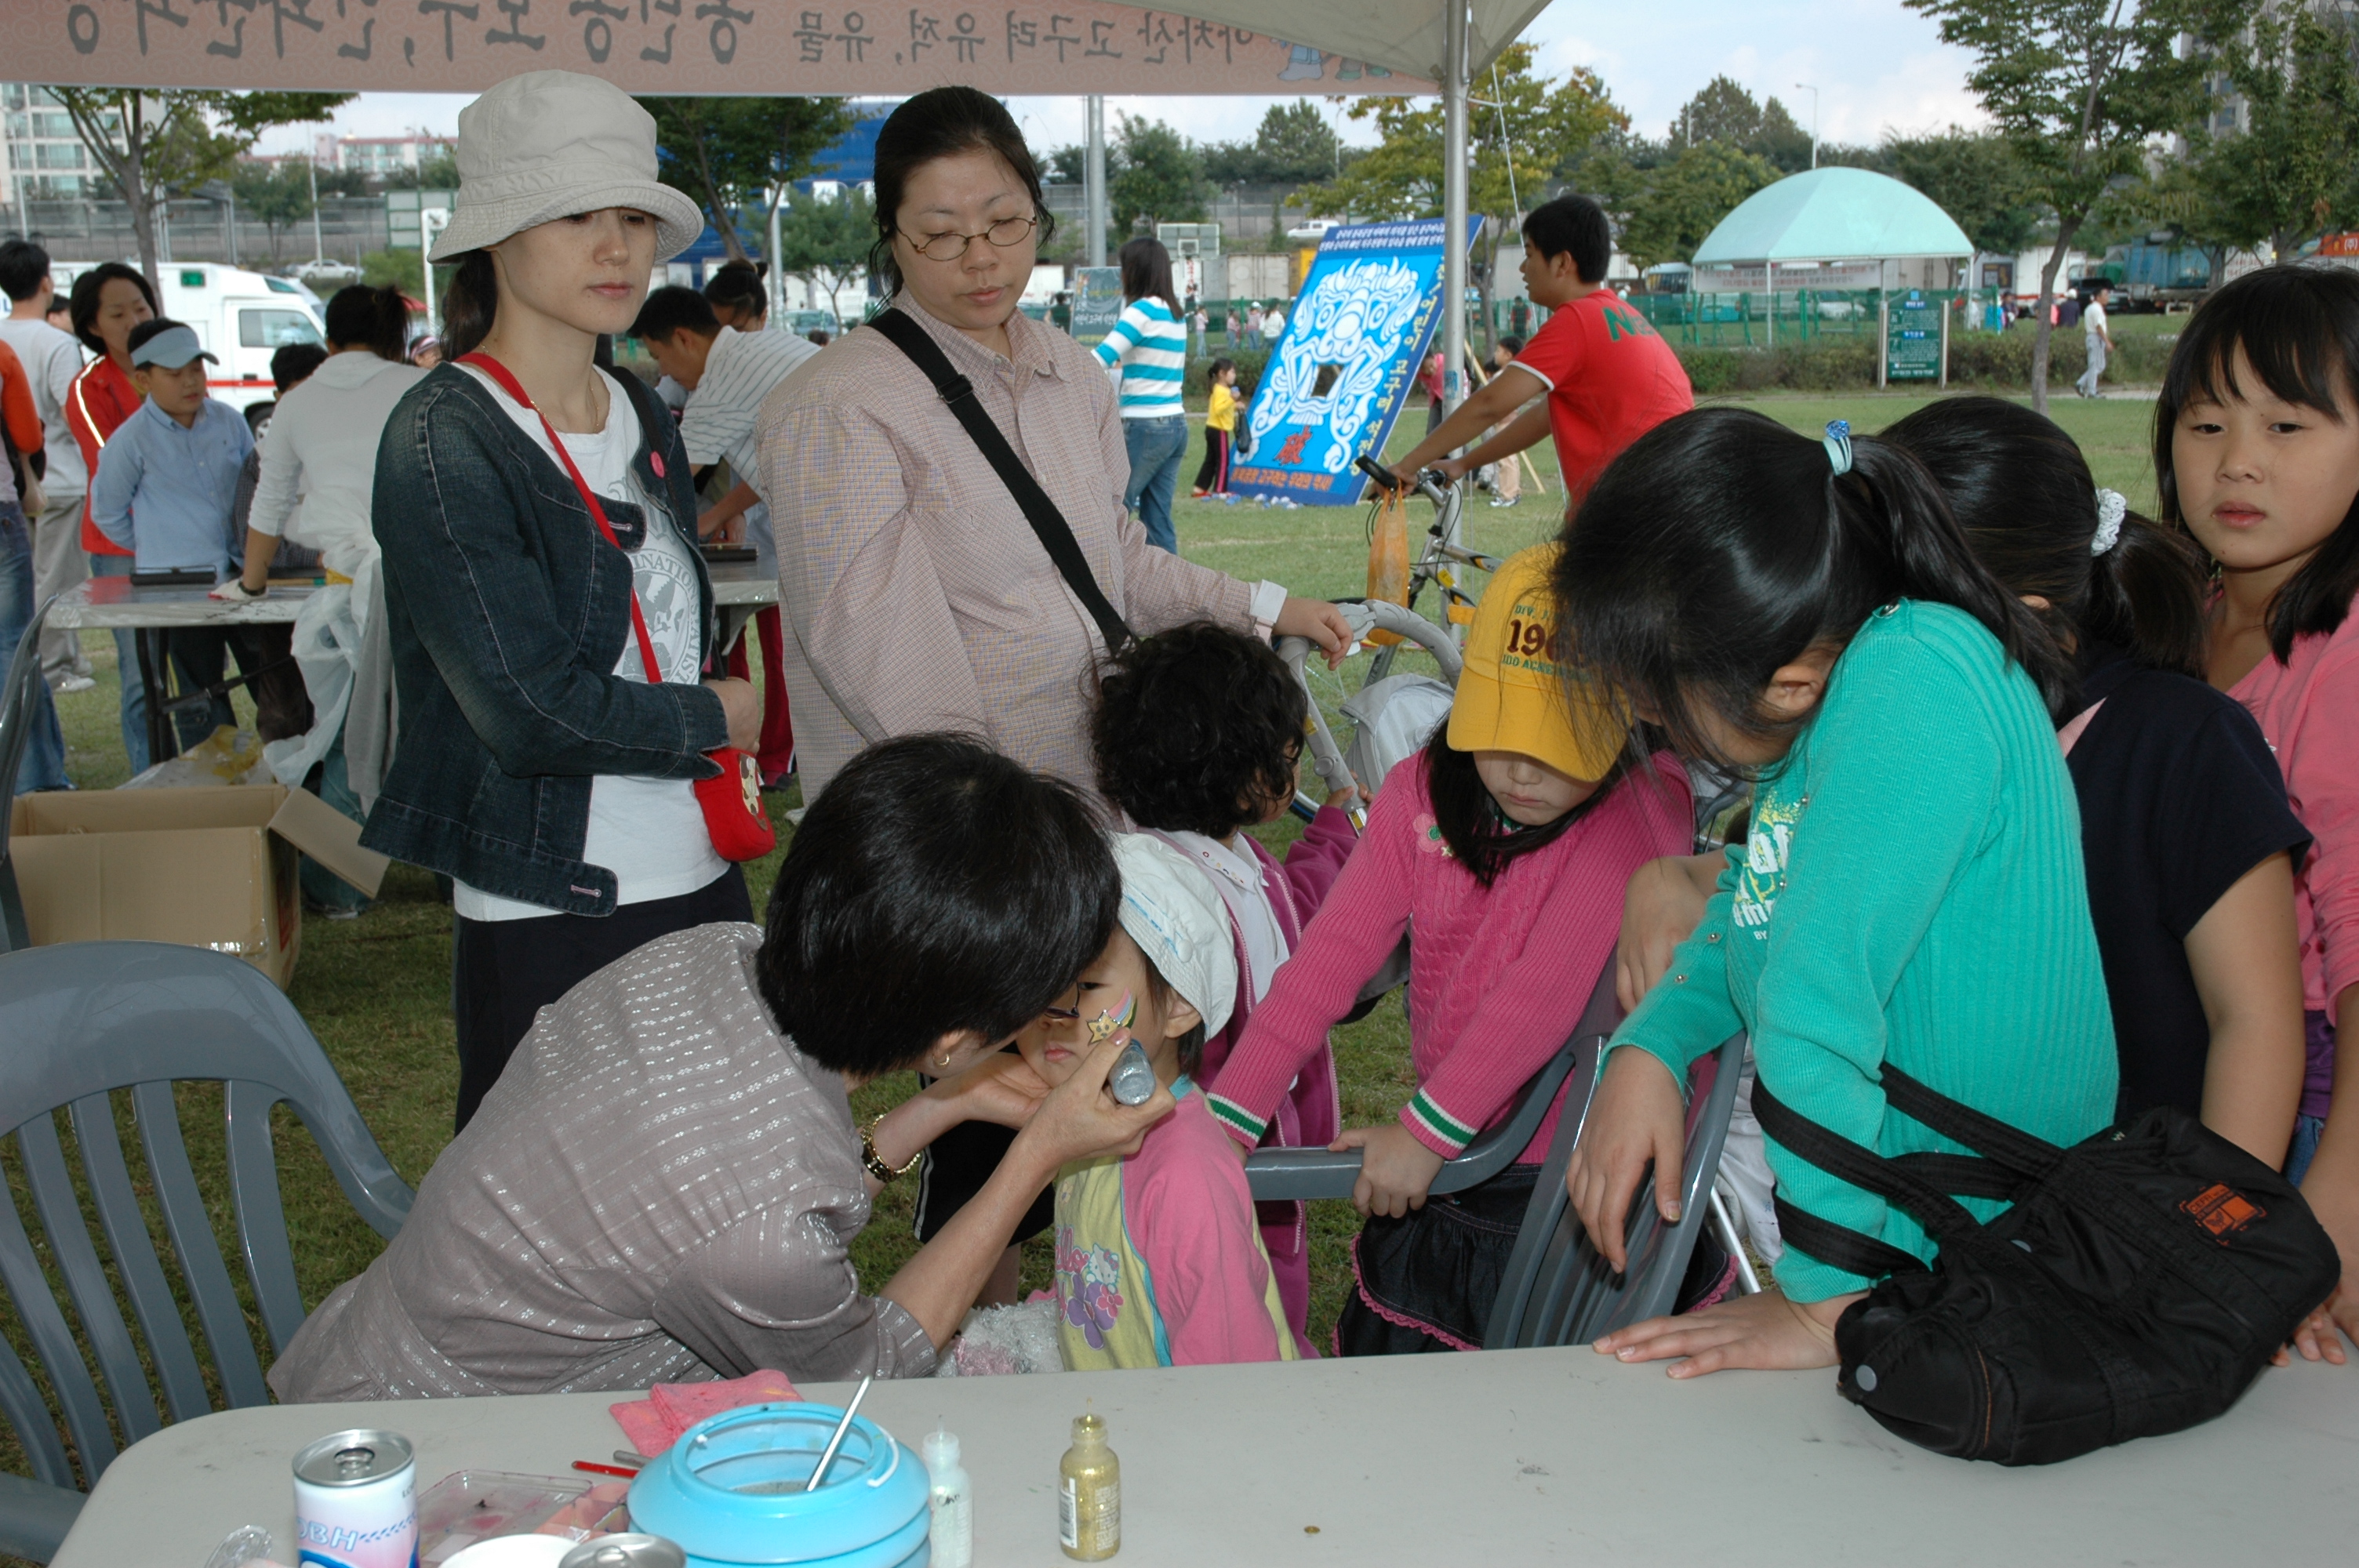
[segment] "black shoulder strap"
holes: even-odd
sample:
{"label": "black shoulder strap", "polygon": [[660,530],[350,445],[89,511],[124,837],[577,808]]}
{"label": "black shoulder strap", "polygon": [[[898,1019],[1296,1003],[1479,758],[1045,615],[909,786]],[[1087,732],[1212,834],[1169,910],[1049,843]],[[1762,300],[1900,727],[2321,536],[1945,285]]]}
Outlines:
{"label": "black shoulder strap", "polygon": [[1134,635],[1099,587],[1071,528],[1052,501],[1023,464],[978,398],[969,379],[957,373],[943,351],[920,325],[897,308],[887,308],[870,322],[923,371],[1009,491],[1060,575],[1094,620],[1110,652],[1118,652]]}
{"label": "black shoulder strap", "polygon": [[[1938,1238],[1948,1239],[1978,1232],[1981,1225],[1955,1199],[1929,1181],[1922,1168],[1885,1157],[1830,1130],[1786,1105],[1772,1093],[1765,1080],[1756,1079],[1751,1102],[1754,1115],[1768,1136],[1820,1170],[1902,1206]],[[1877,1238],[1858,1235],[1795,1207],[1781,1195],[1777,1201],[1780,1227],[1807,1253],[1850,1271],[1873,1276],[1896,1271],[1895,1259],[1906,1256]],[[1883,1260],[1876,1267],[1863,1267],[1864,1249],[1875,1249]],[[1792,1229],[1788,1215],[1800,1218],[1800,1230]],[[1818,1246],[1803,1238],[1805,1232],[1818,1238]],[[1951,1162],[1963,1164],[1963,1157],[1950,1157]]]}

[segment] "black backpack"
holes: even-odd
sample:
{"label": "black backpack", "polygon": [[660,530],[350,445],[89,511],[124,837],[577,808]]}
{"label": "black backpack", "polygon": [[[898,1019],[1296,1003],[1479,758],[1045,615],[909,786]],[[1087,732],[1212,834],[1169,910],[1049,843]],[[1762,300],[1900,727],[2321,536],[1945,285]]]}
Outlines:
{"label": "black backpack", "polygon": [[[2014,1465],[2051,1463],[2129,1439],[2180,1430],[2224,1412],[2341,1278],[2336,1247],[2289,1182],[2178,1108],[2157,1108],[2066,1149],[2055,1146],[1939,1094],[1886,1064],[1881,1073],[1888,1105],[1984,1157],[1934,1153],[1883,1157],[1817,1125],[1756,1085],[1752,1108],[1768,1136],[1821,1170],[1888,1199],[1916,1217],[1940,1246],[1935,1265],[1777,1200],[1784,1239],[1818,1260],[1869,1277],[1888,1276],[1838,1320],[1839,1390],[1895,1434],[1940,1454]],[[2013,1206],[1985,1225],[1950,1195],[2009,1200]]]}

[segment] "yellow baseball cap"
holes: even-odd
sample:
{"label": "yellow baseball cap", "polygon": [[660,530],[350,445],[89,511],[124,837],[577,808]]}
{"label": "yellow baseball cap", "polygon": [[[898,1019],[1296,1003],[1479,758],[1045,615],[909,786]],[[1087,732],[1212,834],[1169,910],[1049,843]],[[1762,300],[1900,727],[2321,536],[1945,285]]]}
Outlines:
{"label": "yellow baseball cap", "polygon": [[1448,733],[1449,745],[1459,751],[1501,750],[1528,754],[1574,778],[1593,781],[1609,774],[1628,740],[1629,722],[1620,705],[1606,697],[1591,675],[1563,660],[1562,637],[1549,579],[1560,546],[1550,543],[1521,551],[1506,561],[1484,591],[1467,640]]}

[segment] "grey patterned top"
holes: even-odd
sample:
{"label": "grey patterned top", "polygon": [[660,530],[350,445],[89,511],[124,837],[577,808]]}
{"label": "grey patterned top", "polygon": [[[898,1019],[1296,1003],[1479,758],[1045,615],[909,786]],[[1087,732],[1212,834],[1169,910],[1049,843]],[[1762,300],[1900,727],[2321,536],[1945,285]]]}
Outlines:
{"label": "grey patterned top", "polygon": [[759,927],[721,923],[660,938],[599,971],[543,1011],[474,1119],[429,1171],[404,1230],[361,1276],[340,1286],[307,1320],[268,1377],[286,1402],[645,1389],[655,1381],[697,1381],[772,1368],[799,1380],[930,1375],[936,1354],[923,1327],[898,1303],[862,1293],[847,1249],[871,1215],[856,1135],[842,1080],[803,1057],[775,1028],[753,985]]}

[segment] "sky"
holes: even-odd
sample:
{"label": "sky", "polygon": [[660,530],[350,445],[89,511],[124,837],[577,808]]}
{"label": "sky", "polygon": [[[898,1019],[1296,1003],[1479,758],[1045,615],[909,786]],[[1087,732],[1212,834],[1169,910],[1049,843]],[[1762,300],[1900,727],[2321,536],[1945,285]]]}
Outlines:
{"label": "sky", "polygon": [[[1964,82],[1970,57],[1939,42],[1934,23],[1892,0],[1679,0],[1676,26],[1648,6],[1583,0],[1556,0],[1524,34],[1538,49],[1538,69],[1551,79],[1580,64],[1595,70],[1640,131],[1659,137],[1683,103],[1717,73],[1729,75],[1761,99],[1779,97],[1806,129],[1811,124],[1812,94],[1797,83],[1817,84],[1819,133],[1830,142],[1873,142],[1887,131],[1907,133],[1980,123],[1982,117]],[[1272,99],[1234,97],[1109,99],[1109,127],[1116,110],[1165,120],[1198,142],[1248,137]],[[416,128],[453,135],[464,95],[367,93],[340,110],[335,124],[342,135],[386,135]],[[1079,97],[1011,99],[1027,138],[1039,151],[1077,142],[1083,136],[1084,101]],[[308,146],[310,131],[287,129],[266,137],[260,150],[279,153]],[[1371,124],[1337,117],[1346,141],[1365,146],[1375,139]]]}

